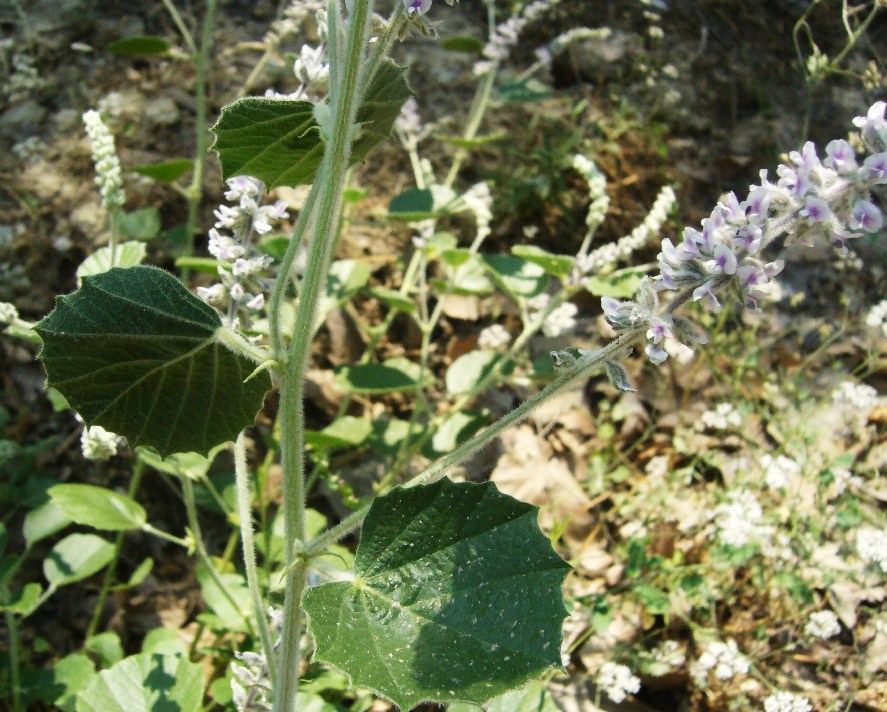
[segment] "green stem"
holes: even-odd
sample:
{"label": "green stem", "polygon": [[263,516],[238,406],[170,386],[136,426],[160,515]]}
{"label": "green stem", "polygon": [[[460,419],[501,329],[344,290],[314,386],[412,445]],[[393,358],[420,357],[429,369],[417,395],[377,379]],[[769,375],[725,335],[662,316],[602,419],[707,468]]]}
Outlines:
{"label": "green stem", "polygon": [[[91,638],[97,631],[107,597],[115,582],[117,566],[126,532],[120,531],[115,538],[113,558],[105,573],[102,586],[95,607],[92,618],[85,634],[85,640]],[[144,472],[144,462],[136,457],[127,494],[130,499],[135,498]]]}
{"label": "green stem", "polygon": [[[188,521],[188,525],[192,535],[194,548],[199,560],[207,570],[210,576],[225,598],[235,611],[240,610],[240,605],[235,600],[216,569],[205,547],[198,516],[194,489],[192,480],[187,476],[180,477]],[[245,620],[247,628],[252,632],[252,626],[249,620]]]}
{"label": "green stem", "polygon": [[319,183],[315,182],[304,204],[294,227],[293,233],[281,262],[277,277],[274,283],[268,306],[268,312],[270,316],[270,332],[272,348],[272,357],[279,363],[284,363],[286,358],[286,351],[280,321],[280,308],[288,286],[293,279],[293,268],[299,247],[303,240],[312,217],[319,190]]}
{"label": "green stem", "polygon": [[[201,34],[199,51],[194,53],[196,67],[195,90],[196,112],[195,120],[196,146],[192,180],[186,191],[188,203],[188,214],[186,224],[186,239],[184,251],[186,256],[193,255],[199,208],[202,197],[203,180],[208,143],[206,80],[206,73],[216,11],[217,0],[207,0],[205,14]],[[187,283],[191,271],[186,266],[182,273],[182,280]]]}
{"label": "green stem", "polygon": [[[578,379],[586,377],[601,366],[605,360],[617,354],[630,345],[643,333],[643,329],[633,329],[624,332],[614,340],[591,356],[583,359],[560,375],[541,391],[480,433],[403,485],[407,488],[435,482],[445,476],[448,470],[462,462],[497,437],[501,432],[526,418],[531,411]],[[304,548],[308,557],[316,555],[360,526],[370,507],[366,506],[348,517],[313,540]]]}
{"label": "green stem", "polygon": [[253,530],[249,475],[246,458],[245,436],[243,432],[238,435],[235,445],[235,469],[237,502],[247,584],[263,650],[265,655],[273,688],[276,688],[277,671],[272,638],[266,617],[266,611],[259,586]]}
{"label": "green stem", "polygon": [[10,683],[12,696],[11,707],[12,712],[19,712],[23,709],[21,703],[20,654],[20,641],[18,627],[18,621],[15,614],[10,612],[6,612],[5,617],[9,639],[8,653],[10,672]]}
{"label": "green stem", "polygon": [[197,49],[192,35],[185,24],[181,15],[171,0],[162,0],[163,5],[167,10],[173,22],[176,26],[182,37],[186,45],[188,50],[192,57],[197,54]]}
{"label": "green stem", "polygon": [[[498,65],[490,68],[478,90],[465,131],[463,138],[469,140],[475,139],[491,97],[497,74]],[[444,184],[447,188],[452,186],[468,153],[468,149],[459,147]]]}
{"label": "green stem", "polygon": [[[331,89],[332,127],[317,180],[317,216],[310,246],[305,275],[302,284],[286,369],[281,371],[281,458],[283,467],[284,513],[287,563],[292,565],[286,577],[282,645],[280,654],[278,688],[275,692],[274,712],[290,712],[295,709],[301,653],[302,623],[301,598],[305,583],[306,566],[294,558],[296,543],[304,540],[304,415],[303,411],[304,379],[309,360],[311,339],[319,295],[325,284],[349,161],[361,86],[361,73],[371,25],[373,0],[354,0],[349,19],[341,69],[331,73],[337,80]],[[332,0],[329,5],[329,13],[334,33],[341,25],[339,0]],[[279,321],[280,315],[278,310],[272,316],[272,321]],[[289,274],[281,273],[284,280]]]}
{"label": "green stem", "polygon": [[191,542],[187,539],[175,536],[157,528],[147,522],[141,526],[142,531],[153,535],[187,549],[191,549]]}
{"label": "green stem", "polygon": [[110,231],[109,245],[110,251],[110,267],[115,267],[117,263],[117,248],[119,237],[119,228],[121,209],[118,207],[113,207],[109,213]]}

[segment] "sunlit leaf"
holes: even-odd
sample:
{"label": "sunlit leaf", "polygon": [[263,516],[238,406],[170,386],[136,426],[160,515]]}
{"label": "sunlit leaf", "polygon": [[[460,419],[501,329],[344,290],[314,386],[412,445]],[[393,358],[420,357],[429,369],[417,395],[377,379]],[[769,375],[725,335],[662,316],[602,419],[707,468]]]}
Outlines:
{"label": "sunlit leaf", "polygon": [[102,487],[84,484],[59,484],[49,490],[51,501],[69,518],[75,523],[109,531],[127,531],[141,528],[147,522],[147,515],[142,506],[130,498]]}
{"label": "sunlit leaf", "polygon": [[444,479],[436,484],[396,490],[375,499],[364,524],[355,562],[355,580],[325,584],[306,590],[304,603],[316,644],[316,658],[350,675],[355,686],[372,689],[407,711],[423,700],[482,702],[521,685],[551,666],[560,665],[561,624],[566,613],[560,587],[569,568],[537,527],[537,508],[500,493],[493,484],[453,483]]}

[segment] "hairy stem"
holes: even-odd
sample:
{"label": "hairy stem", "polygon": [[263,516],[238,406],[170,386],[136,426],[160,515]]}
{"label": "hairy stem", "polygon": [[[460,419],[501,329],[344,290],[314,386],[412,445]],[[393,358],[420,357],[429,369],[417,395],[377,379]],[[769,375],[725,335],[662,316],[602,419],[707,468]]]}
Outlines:
{"label": "hairy stem", "polygon": [[[304,379],[308,364],[318,299],[325,282],[332,251],[355,128],[355,120],[360,98],[361,74],[370,28],[373,0],[355,0],[348,22],[342,67],[330,72],[336,80],[331,87],[332,126],[317,181],[317,215],[301,290],[286,368],[280,370],[281,388],[281,456],[283,468],[284,514],[287,563],[291,566],[286,578],[282,643],[280,654],[278,687],[275,691],[274,712],[290,712],[295,709],[302,633],[301,595],[305,584],[306,567],[303,562],[295,561],[295,545],[304,539]],[[339,0],[332,0],[329,5],[331,43],[342,25]]]}
{"label": "hairy stem", "polygon": [[252,521],[252,512],[250,490],[250,475],[247,467],[245,437],[242,431],[237,438],[234,451],[237,503],[246,577],[254,615],[257,622],[259,634],[269,671],[272,687],[276,687],[277,672],[273,641],[267,621],[265,607],[259,587]]}
{"label": "hairy stem", "polygon": [[[188,521],[194,543],[194,548],[199,560],[207,570],[213,581],[234,610],[240,610],[240,606],[234,599],[218,572],[205,547],[197,511],[195,494],[192,480],[186,476],[180,476]],[[248,618],[245,622],[248,629],[252,632],[252,626]]]}
{"label": "hairy stem", "polygon": [[[501,432],[526,418],[531,411],[575,381],[588,375],[603,365],[604,361],[623,350],[632,343],[643,333],[643,329],[633,329],[625,332],[592,355],[581,360],[560,375],[540,392],[449,454],[403,485],[406,488],[435,482],[444,477],[449,469],[459,464],[497,437]],[[350,515],[336,526],[328,530],[307,545],[306,549],[307,555],[312,556],[324,551],[327,547],[358,528],[371,508],[367,506]]]}

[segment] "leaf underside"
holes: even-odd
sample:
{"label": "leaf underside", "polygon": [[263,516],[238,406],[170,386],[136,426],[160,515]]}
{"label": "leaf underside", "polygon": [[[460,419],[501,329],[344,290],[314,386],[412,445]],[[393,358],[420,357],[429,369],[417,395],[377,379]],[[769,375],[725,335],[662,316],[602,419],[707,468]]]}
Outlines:
{"label": "leaf underside", "polygon": [[375,500],[364,524],[355,562],[356,581],[330,583],[307,590],[303,601],[316,642],[316,658],[349,674],[356,686],[373,689],[406,710],[423,701],[481,703],[521,684],[548,668],[560,664],[561,624],[566,613],[560,588],[569,567],[556,553],[537,525],[537,508],[500,493],[493,484],[454,483],[446,479],[431,485],[397,489]]}
{"label": "leaf underside", "polygon": [[175,452],[207,453],[212,447],[235,438],[240,430],[252,423],[272,382],[265,372],[244,383],[255,367],[250,361],[226,349],[215,337],[222,324],[216,312],[188,292],[171,274],[157,268],[140,266],[127,269],[116,268],[84,280],[80,290],[58,299],[55,309],[35,327],[45,343],[41,356],[48,374],[48,385],[58,389],[89,425],[98,425],[126,437],[131,447],[152,446],[164,457]]}

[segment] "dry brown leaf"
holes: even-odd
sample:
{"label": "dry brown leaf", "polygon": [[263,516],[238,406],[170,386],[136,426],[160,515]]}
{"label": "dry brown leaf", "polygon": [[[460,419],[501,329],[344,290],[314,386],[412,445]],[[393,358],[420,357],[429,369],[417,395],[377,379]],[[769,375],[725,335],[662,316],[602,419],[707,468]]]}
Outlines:
{"label": "dry brown leaf", "polygon": [[592,520],[589,510],[591,503],[583,488],[579,485],[566,463],[562,459],[552,458],[551,446],[537,435],[531,426],[523,425],[502,434],[504,454],[497,464],[490,478],[502,491],[522,501],[540,506],[540,527],[549,528],[556,522],[569,521],[565,537],[570,544],[574,546],[584,541],[590,531]]}

